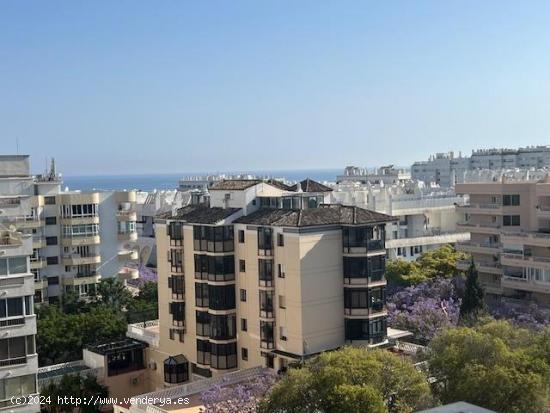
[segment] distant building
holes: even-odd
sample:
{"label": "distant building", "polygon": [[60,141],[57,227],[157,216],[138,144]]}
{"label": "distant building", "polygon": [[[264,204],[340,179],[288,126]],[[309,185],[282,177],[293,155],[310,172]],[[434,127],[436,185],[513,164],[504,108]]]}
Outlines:
{"label": "distant building", "polygon": [[466,402],[458,402],[423,410],[416,413],[497,413],[497,412],[480,407]]}
{"label": "distant building", "polygon": [[[458,208],[463,217],[458,226],[463,230],[471,232],[471,241],[457,245],[459,249],[471,253],[479,273],[479,277],[489,300],[511,299],[515,301],[535,302],[550,306],[550,179],[546,171],[522,171],[503,172],[481,171],[477,174],[470,174],[466,183],[456,185],[456,193],[469,195],[469,203]],[[464,270],[469,266],[469,262],[458,263]]]}
{"label": "distant building", "polygon": [[333,186],[334,190],[331,194],[331,202],[360,207],[391,215],[399,220],[386,226],[386,246],[388,258],[395,259],[415,260],[422,253],[446,244],[452,244],[469,239],[469,234],[467,230],[457,228],[456,224],[460,219],[460,213],[456,212],[456,206],[465,204],[464,196],[457,195],[451,190],[427,186],[422,182],[415,182],[409,181],[405,184],[379,185],[352,183],[342,183]]}
{"label": "distant building", "polygon": [[337,176],[336,183],[356,182],[366,184],[366,183],[377,184],[383,184],[390,185],[405,182],[411,179],[411,175],[409,171],[402,169],[395,169],[393,165],[381,167],[370,172],[366,168],[362,168],[353,166],[347,166],[344,171],[344,174]]}
{"label": "distant building", "polygon": [[537,168],[550,167],[550,146],[537,146],[515,149],[482,149],[472,151],[471,157],[463,157],[461,153],[457,156],[452,152],[446,153],[438,153],[430,157],[428,161],[414,162],[411,168],[411,173],[412,179],[422,180],[427,183],[435,183],[443,187],[449,187],[455,184],[464,182],[464,173],[471,170],[480,169],[498,170],[502,169],[525,168]]}

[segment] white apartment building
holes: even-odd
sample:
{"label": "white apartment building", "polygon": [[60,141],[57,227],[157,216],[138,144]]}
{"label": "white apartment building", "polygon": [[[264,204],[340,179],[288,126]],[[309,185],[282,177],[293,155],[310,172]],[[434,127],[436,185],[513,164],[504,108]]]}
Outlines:
{"label": "white apartment building", "polygon": [[455,183],[463,183],[465,172],[477,169],[485,169],[494,170],[516,168],[541,168],[550,166],[550,146],[534,146],[515,149],[481,149],[472,151],[472,155],[463,157],[461,153],[456,157],[454,152],[440,153],[430,156],[429,161],[414,162],[411,168],[411,175],[413,179],[421,180],[428,183],[432,182],[444,187],[454,186]]}
{"label": "white apartment building", "polygon": [[388,259],[397,259],[414,260],[422,253],[445,244],[452,244],[470,239],[468,231],[457,230],[456,224],[461,216],[456,210],[456,206],[465,204],[464,197],[456,195],[453,191],[434,187],[428,187],[421,182],[410,181],[405,184],[396,184],[388,186],[347,182],[335,185],[332,194],[331,203],[356,206],[372,210],[399,218],[399,222],[387,224],[386,245]]}
{"label": "white apartment building", "polygon": [[405,182],[411,179],[410,171],[402,169],[395,169],[393,165],[387,165],[389,166],[384,166],[369,172],[368,168],[364,168],[353,166],[347,166],[344,171],[344,174],[337,176],[337,183],[354,182],[377,184],[383,184],[390,185]]}
{"label": "white apartment building", "polygon": [[61,191],[61,177],[56,173],[53,161],[51,170],[45,175],[32,176],[30,172],[30,159],[28,155],[0,156],[0,224],[6,229],[17,230],[32,238],[32,249],[30,253],[30,268],[35,280],[35,302],[57,302],[65,291],[75,291],[84,296],[104,277],[135,278],[139,276],[135,263],[138,257],[135,202],[136,192],[115,191],[95,192]]}

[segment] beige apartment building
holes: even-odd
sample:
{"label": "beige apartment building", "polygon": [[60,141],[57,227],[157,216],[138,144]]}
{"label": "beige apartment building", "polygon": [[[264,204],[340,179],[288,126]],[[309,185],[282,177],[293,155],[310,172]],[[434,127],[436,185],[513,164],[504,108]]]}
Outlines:
{"label": "beige apartment building", "polygon": [[[457,245],[460,250],[471,253],[487,295],[488,299],[499,299],[505,297],[534,301],[541,304],[550,304],[550,178],[539,179],[526,175],[521,178],[502,177],[494,182],[481,182],[460,184],[456,184],[456,193],[469,195],[469,205],[457,207],[464,215],[464,221],[457,226],[471,232],[471,241]],[[460,267],[465,269],[470,263],[462,262]]]}
{"label": "beige apartment building", "polygon": [[291,187],[276,181],[246,180],[224,180],[210,188],[210,205],[194,204],[182,208],[175,214],[166,214],[156,219],[159,285],[159,323],[149,332],[144,328],[140,334],[148,340],[158,336],[149,352],[149,366],[155,366],[156,379],[152,379],[151,388],[161,388],[205,377],[215,377],[236,370],[262,366],[283,371],[288,364],[346,344],[376,346],[387,342],[385,295],[385,226],[395,218],[361,208],[327,204],[331,189],[310,179]]}

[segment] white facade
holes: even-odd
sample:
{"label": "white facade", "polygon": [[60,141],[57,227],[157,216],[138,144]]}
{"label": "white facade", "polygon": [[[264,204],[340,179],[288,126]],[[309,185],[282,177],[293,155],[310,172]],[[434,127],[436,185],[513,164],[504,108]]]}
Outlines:
{"label": "white facade", "polygon": [[459,220],[459,214],[456,210],[456,205],[464,205],[464,197],[455,195],[452,191],[442,190],[438,188],[425,187],[422,182],[409,182],[405,184],[386,186],[354,183],[336,184],[332,193],[332,202],[347,205],[352,205],[399,217],[399,222],[395,224],[388,224],[386,232],[386,246],[388,257],[392,259],[398,258],[408,260],[415,260],[421,253],[445,244],[451,244],[469,239],[469,233],[457,231],[456,224]]}
{"label": "white facade", "polygon": [[388,185],[400,183],[410,180],[411,176],[410,171],[399,169],[395,169],[392,164],[374,170],[369,172],[367,168],[364,168],[352,166],[347,166],[344,171],[344,175],[339,175],[336,179],[338,183],[352,182],[378,184],[382,183]]}
{"label": "white facade", "polygon": [[516,149],[482,149],[473,151],[471,157],[463,157],[460,153],[456,158],[453,152],[445,153],[440,153],[430,156],[429,161],[415,162],[411,168],[411,175],[413,179],[421,180],[428,183],[432,182],[444,187],[454,186],[455,183],[463,183],[465,172],[477,169],[487,169],[492,170],[518,168],[541,168],[550,166],[550,146],[538,146],[536,147],[528,147]]}

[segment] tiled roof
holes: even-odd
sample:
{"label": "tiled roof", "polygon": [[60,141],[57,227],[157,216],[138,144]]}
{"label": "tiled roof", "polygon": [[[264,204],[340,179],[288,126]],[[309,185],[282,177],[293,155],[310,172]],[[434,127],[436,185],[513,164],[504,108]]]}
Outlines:
{"label": "tiled roof", "polygon": [[253,186],[263,181],[256,179],[225,179],[227,180],[222,180],[214,184],[209,190],[243,190]]}
{"label": "tiled roof", "polygon": [[210,207],[202,205],[189,205],[179,209],[178,210],[175,216],[166,217],[166,219],[172,219],[184,221],[189,223],[206,224],[215,224],[225,219],[239,211],[241,208],[232,208]]}
{"label": "tiled roof", "polygon": [[287,185],[284,183],[275,179],[269,179],[265,181],[264,182],[279,189],[287,191],[291,191],[291,186]]}
{"label": "tiled roof", "polygon": [[286,226],[299,227],[330,225],[356,225],[395,221],[398,219],[388,215],[352,206],[332,205],[324,205],[319,208],[315,208],[302,210],[293,210],[273,209],[263,208],[249,215],[238,218],[235,223],[258,225]]}
{"label": "tiled roof", "polygon": [[[333,191],[333,189],[318,182],[308,178],[300,182],[301,190],[304,192],[328,192]],[[290,190],[295,191],[297,190],[297,184],[296,184],[292,186]]]}

